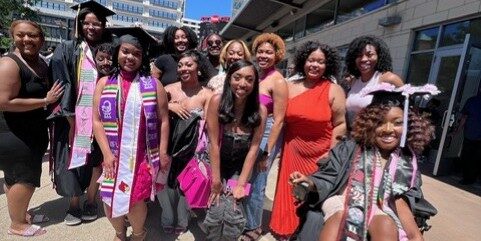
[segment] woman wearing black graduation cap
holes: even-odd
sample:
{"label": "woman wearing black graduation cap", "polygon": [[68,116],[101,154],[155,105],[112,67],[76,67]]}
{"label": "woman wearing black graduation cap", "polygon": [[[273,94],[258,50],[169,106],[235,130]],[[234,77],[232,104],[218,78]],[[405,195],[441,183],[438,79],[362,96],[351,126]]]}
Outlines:
{"label": "woman wearing black graduation cap", "polygon": [[170,158],[166,155],[169,136],[169,124],[166,92],[158,80],[149,76],[149,64],[147,54],[150,42],[155,43],[145,30],[138,28],[119,28],[110,30],[119,37],[119,46],[114,54],[113,60],[117,68],[112,75],[101,78],[96,87],[94,97],[93,126],[95,137],[98,142],[103,154],[103,170],[100,195],[104,204],[105,212],[116,233],[114,240],[126,240],[126,229],[124,216],[128,217],[132,230],[131,241],[139,241],[144,239],[146,235],[144,225],[147,214],[147,207],[144,200],[149,198],[153,201],[156,193],[166,184]]}
{"label": "woman wearing black graduation cap", "polygon": [[[71,7],[77,11],[75,34],[75,39],[61,43],[55,51],[50,63],[50,80],[59,80],[65,85],[65,93],[49,118],[53,120],[54,126],[52,134],[52,154],[54,166],[54,183],[57,193],[62,196],[70,198],[69,208],[64,221],[66,225],[75,225],[80,224],[82,220],[89,221],[97,219],[97,208],[95,200],[96,192],[96,177],[92,178],[92,171],[95,167],[99,173],[99,166],[102,160],[102,156],[97,144],[93,139],[92,124],[92,97],[98,77],[93,54],[95,47],[101,43],[111,41],[110,34],[104,31],[107,22],[106,17],[114,15],[114,12],[94,1],[88,1]],[[80,207],[80,198],[88,186],[87,199],[81,211]]]}
{"label": "woman wearing black graduation cap", "polygon": [[306,202],[321,209],[325,219],[319,239],[323,241],[334,240],[367,240],[368,234],[371,240],[424,240],[415,222],[412,209],[415,205],[415,199],[422,198],[420,173],[417,167],[416,155],[420,154],[431,139],[434,128],[426,114],[421,113],[414,108],[410,108],[404,96],[408,96],[418,93],[427,93],[433,95],[438,93],[436,86],[412,87],[408,85],[402,88],[396,89],[394,85],[383,83],[370,89],[366,89],[363,95],[373,95],[372,103],[360,111],[353,123],[352,140],[343,141],[331,150],[328,161],[322,161],[327,164],[322,166],[317,172],[308,177],[298,172],[293,172],[290,176],[290,184],[297,185],[302,182],[307,183],[307,190],[311,192]]}

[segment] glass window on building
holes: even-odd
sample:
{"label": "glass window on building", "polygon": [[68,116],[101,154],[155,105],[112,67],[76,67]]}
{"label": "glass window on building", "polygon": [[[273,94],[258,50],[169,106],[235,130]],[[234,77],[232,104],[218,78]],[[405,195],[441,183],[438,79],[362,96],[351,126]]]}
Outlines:
{"label": "glass window on building", "polygon": [[439,27],[433,27],[435,28],[424,29],[426,30],[417,31],[415,37],[413,49],[413,51],[425,50],[434,49],[436,45],[439,29]]}
{"label": "glass window on building", "polygon": [[349,1],[341,0],[339,2],[338,14],[336,22],[340,23],[359,16],[377,9],[389,3],[385,0],[353,0]]}
{"label": "glass window on building", "polygon": [[304,37],[305,35],[306,17],[304,16],[295,21],[294,36],[295,39],[298,39]]}
{"label": "glass window on building", "polygon": [[331,26],[334,24],[334,16],[336,1],[333,0],[325,4],[307,15],[306,20],[306,34],[310,34],[321,30],[326,27]]}
{"label": "glass window on building", "polygon": [[447,25],[444,27],[442,32],[440,46],[441,47],[459,44],[463,44],[466,34],[469,33],[470,27],[470,21],[462,21],[464,22],[459,22]]}
{"label": "glass window on building", "polygon": [[427,83],[428,81],[429,76],[431,67],[431,65],[433,58],[433,52],[429,52],[425,53],[411,54],[411,60],[409,66],[409,70],[407,78],[407,82],[413,85],[422,85]]}
{"label": "glass window on building", "polygon": [[293,39],[294,33],[293,35],[294,27],[295,23],[293,22],[290,23],[277,31],[277,33],[285,42],[289,42],[293,40],[294,38]]}

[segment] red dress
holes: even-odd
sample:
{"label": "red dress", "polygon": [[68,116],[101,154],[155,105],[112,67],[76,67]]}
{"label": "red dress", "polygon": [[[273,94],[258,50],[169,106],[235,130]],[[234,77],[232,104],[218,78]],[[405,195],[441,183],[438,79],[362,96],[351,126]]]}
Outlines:
{"label": "red dress", "polygon": [[282,155],[279,166],[279,173],[273,206],[270,227],[274,234],[285,236],[289,236],[293,234],[299,224],[299,220],[296,214],[295,200],[292,194],[292,187],[288,184],[289,176],[293,171],[298,171],[303,174],[308,175],[316,171],[318,167],[317,163],[320,157],[330,149],[332,132],[331,111],[329,100],[329,91],[331,83],[329,80],[325,79],[320,81],[311,89],[289,99],[285,117],[284,142]]}

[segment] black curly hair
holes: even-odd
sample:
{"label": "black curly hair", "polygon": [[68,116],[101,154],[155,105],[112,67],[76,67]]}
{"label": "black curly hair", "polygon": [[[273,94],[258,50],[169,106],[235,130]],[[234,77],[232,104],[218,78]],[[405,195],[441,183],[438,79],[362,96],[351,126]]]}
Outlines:
{"label": "black curly hair", "polygon": [[305,75],[304,70],[304,66],[306,62],[309,55],[313,52],[319,49],[324,53],[326,60],[326,68],[324,74],[325,77],[329,78],[331,76],[337,77],[339,71],[340,61],[340,57],[336,49],[329,46],[316,41],[308,41],[299,47],[294,58],[296,72],[300,74]]}
{"label": "black curly hair", "polygon": [[347,68],[348,73],[352,74],[356,77],[360,77],[360,72],[356,65],[356,57],[360,56],[366,45],[371,45],[375,47],[378,57],[377,63],[374,69],[380,72],[392,71],[392,60],[389,49],[384,41],[377,37],[372,35],[365,35],[354,39],[350,44],[347,52],[345,61]]}
{"label": "black curly hair", "polygon": [[103,30],[102,36],[100,42],[106,42],[111,41],[111,34],[107,31],[105,31],[107,21],[106,17],[96,13],[93,9],[89,8],[85,7],[87,8],[82,8],[79,12],[77,17],[75,18],[75,22],[77,22],[77,26],[79,26],[74,31],[77,35],[77,41],[79,42],[85,39],[85,37],[83,34],[83,22],[85,19],[87,15],[91,13],[95,15],[100,22]]}
{"label": "black curly hair", "polygon": [[[141,46],[139,42],[138,44],[132,44],[137,48],[138,48],[142,50],[142,58],[141,65],[138,71],[139,71],[140,76],[150,76],[150,59],[148,58],[148,54],[147,49],[142,46]],[[122,45],[123,43],[121,38],[118,45],[115,48],[112,58],[112,64],[113,68],[112,75],[119,75],[121,70],[121,68],[118,61],[119,52]]]}
{"label": "black curly hair", "polygon": [[[365,147],[375,147],[375,129],[384,122],[384,117],[391,108],[396,107],[403,108],[401,105],[384,103],[383,104],[375,103],[368,106],[360,111],[357,115],[354,122],[351,135],[356,142]],[[416,108],[410,107],[408,117],[407,146],[411,147],[416,154],[421,154],[424,149],[432,139],[434,132],[434,126],[430,119],[429,114],[422,112]]]}
{"label": "black curly hair", "polygon": [[177,54],[177,50],[176,50],[174,42],[175,38],[175,34],[177,30],[183,30],[186,35],[188,42],[188,49],[186,50],[194,49],[197,47],[198,43],[198,38],[195,32],[190,28],[186,26],[179,27],[175,26],[170,26],[164,31],[163,38],[161,49],[165,52],[162,54],[173,54],[173,55]]}

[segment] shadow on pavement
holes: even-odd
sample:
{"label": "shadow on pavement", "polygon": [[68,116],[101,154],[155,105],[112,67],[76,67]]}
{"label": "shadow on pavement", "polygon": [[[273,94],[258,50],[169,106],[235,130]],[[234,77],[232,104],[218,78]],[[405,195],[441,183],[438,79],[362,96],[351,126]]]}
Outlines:
{"label": "shadow on pavement", "polygon": [[[46,227],[64,222],[65,215],[68,208],[68,198],[61,197],[56,199],[48,201],[36,207],[29,209],[29,212],[34,215],[37,214],[41,214],[46,215],[49,219],[49,221],[41,225],[44,227]],[[102,203],[97,199],[98,213],[98,218],[106,217],[104,213]],[[95,222],[93,221],[82,221],[85,223]],[[81,207],[82,205],[85,199],[81,199]]]}

